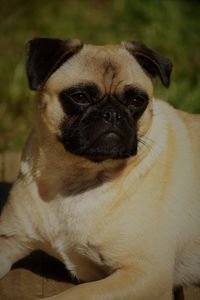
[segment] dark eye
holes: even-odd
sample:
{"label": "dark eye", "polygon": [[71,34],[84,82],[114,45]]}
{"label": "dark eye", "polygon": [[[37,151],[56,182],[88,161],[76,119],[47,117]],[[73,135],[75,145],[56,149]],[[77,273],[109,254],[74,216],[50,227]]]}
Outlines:
{"label": "dark eye", "polygon": [[90,99],[88,95],[85,93],[81,92],[77,92],[72,94],[71,93],[70,98],[76,103],[82,105],[88,105],[90,103]]}
{"label": "dark eye", "polygon": [[147,103],[147,98],[142,96],[136,95],[131,97],[130,97],[128,101],[128,106],[133,106],[137,109],[145,107]]}

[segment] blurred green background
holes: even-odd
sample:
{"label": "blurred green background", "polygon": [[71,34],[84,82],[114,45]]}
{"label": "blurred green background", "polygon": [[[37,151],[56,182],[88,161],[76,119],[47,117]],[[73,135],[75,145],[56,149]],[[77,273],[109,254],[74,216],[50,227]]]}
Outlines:
{"label": "blurred green background", "polygon": [[24,44],[33,37],[56,37],[60,38],[77,37],[86,42],[102,44],[109,43],[118,43],[122,40],[140,40],[173,60],[174,68],[170,88],[167,90],[158,83],[156,87],[156,95],[169,101],[177,107],[192,112],[200,112],[200,89],[199,85],[200,73],[200,41],[199,37],[200,29],[199,13],[200,9],[200,1],[172,0],[93,0],[61,0],[57,1],[49,0],[1,0],[0,21],[0,123],[0,151],[20,149],[31,127],[34,103],[34,93],[28,89],[24,65],[25,57]]}

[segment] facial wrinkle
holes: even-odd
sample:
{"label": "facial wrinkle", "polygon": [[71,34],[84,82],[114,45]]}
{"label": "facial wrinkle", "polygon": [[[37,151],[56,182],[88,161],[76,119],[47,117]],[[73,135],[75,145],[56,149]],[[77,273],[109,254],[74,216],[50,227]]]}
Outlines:
{"label": "facial wrinkle", "polygon": [[105,61],[104,60],[103,66],[104,70],[103,75],[103,81],[105,92],[106,94],[110,94],[112,89],[113,83],[114,80],[116,76],[117,70],[116,66],[111,62],[109,58]]}

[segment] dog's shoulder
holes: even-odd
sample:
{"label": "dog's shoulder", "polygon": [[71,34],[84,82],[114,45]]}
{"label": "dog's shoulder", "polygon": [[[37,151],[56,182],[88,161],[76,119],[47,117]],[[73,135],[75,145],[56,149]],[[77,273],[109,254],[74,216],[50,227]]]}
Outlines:
{"label": "dog's shoulder", "polygon": [[200,114],[193,114],[178,110],[176,110],[178,114],[184,123],[189,133],[189,135],[193,146],[199,154],[200,152]]}
{"label": "dog's shoulder", "polygon": [[156,100],[156,101],[159,105],[160,110],[161,108],[162,114],[163,112],[169,121],[169,118],[171,122],[169,123],[182,123],[187,130],[191,136],[191,139],[196,143],[198,138],[198,142],[200,139],[200,114],[194,114],[190,113],[177,109],[176,109],[168,103],[164,101],[160,100]]}
{"label": "dog's shoulder", "polygon": [[177,110],[177,113],[180,117],[184,123],[188,131],[188,134],[191,142],[193,158],[194,158],[194,164],[198,174],[198,175],[200,179],[200,162],[199,158],[200,150],[200,114],[193,114]]}
{"label": "dog's shoulder", "polygon": [[192,114],[184,111],[178,110],[176,110],[177,113],[181,118],[191,132],[197,131],[196,132],[196,136],[199,135],[200,135],[200,114]]}

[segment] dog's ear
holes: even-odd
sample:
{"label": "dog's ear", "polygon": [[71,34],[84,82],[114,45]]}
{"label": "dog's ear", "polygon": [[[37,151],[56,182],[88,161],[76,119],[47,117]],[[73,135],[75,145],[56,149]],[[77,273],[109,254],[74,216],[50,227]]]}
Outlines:
{"label": "dog's ear", "polygon": [[122,42],[122,45],[135,57],[138,62],[147,73],[152,77],[154,77],[158,75],[160,77],[161,81],[165,87],[168,87],[170,83],[170,77],[172,69],[172,64],[170,60],[169,59],[162,56],[148,47],[142,43],[138,41],[128,41],[126,42]]}
{"label": "dog's ear", "polygon": [[26,46],[27,53],[26,68],[29,84],[30,89],[35,90],[39,90],[44,84],[53,72],[57,69],[69,58],[76,53],[81,49],[83,45],[81,41],[76,39],[62,40],[58,39],[40,38],[36,38],[29,41]]}

